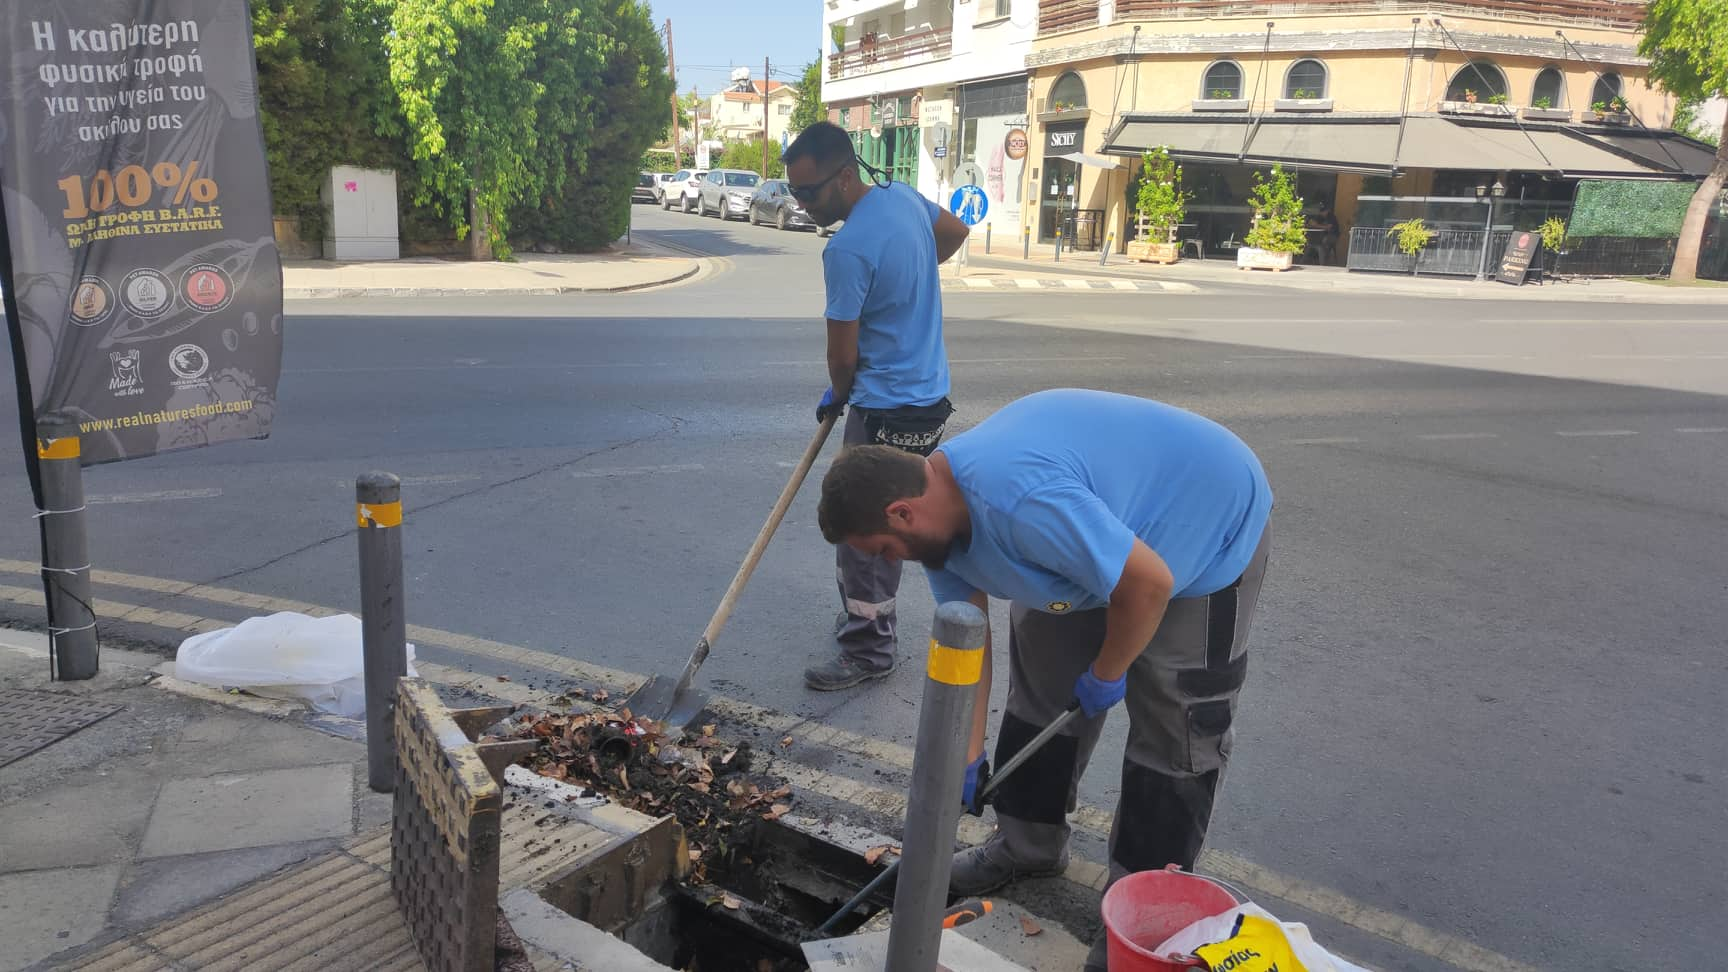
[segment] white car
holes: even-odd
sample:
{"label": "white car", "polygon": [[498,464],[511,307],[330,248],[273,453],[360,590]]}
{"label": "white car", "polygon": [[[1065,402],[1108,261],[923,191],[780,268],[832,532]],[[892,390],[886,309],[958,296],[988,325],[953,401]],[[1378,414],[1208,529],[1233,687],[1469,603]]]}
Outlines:
{"label": "white car", "polygon": [[678,178],[678,173],[657,173],[655,177],[654,196],[654,202],[663,204],[668,186]]}
{"label": "white car", "polygon": [[674,174],[674,179],[665,185],[661,202],[662,210],[669,210],[675,206],[685,213],[694,211],[698,197],[701,183],[707,174],[707,170],[694,170],[686,169]]}

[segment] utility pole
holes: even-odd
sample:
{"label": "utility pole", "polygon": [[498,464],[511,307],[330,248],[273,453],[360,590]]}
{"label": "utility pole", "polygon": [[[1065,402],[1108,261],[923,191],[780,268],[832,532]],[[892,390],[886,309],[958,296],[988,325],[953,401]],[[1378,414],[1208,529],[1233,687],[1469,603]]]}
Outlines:
{"label": "utility pole", "polygon": [[762,162],[762,177],[765,181],[769,176],[768,160],[769,162],[770,112],[769,99],[770,77],[769,73],[770,69],[769,59],[765,57],[764,62],[763,87],[764,123]]}
{"label": "utility pole", "polygon": [[669,73],[672,83],[672,92],[671,96],[673,137],[672,148],[674,153],[673,166],[674,171],[681,169],[680,108],[676,79],[675,62],[673,48],[672,19],[666,18],[666,33]]}

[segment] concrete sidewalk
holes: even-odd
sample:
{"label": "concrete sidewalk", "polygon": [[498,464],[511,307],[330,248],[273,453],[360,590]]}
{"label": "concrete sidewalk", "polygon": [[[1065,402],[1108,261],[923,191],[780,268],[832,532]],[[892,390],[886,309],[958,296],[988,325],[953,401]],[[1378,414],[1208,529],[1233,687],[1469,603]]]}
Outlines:
{"label": "concrete sidewalk", "polygon": [[1029,259],[1022,259],[1018,240],[1008,253],[1000,244],[986,257],[981,239],[970,244],[968,276],[983,273],[1007,273],[1045,277],[1084,278],[1171,284],[1202,290],[1218,284],[1333,293],[1354,293],[1456,299],[1617,302],[1651,304],[1728,306],[1728,286],[1672,287],[1631,279],[1600,279],[1515,286],[1456,277],[1415,277],[1401,274],[1354,272],[1335,267],[1296,267],[1284,272],[1239,270],[1232,259],[1216,256],[1201,261],[1189,257],[1169,266],[1134,262],[1116,252],[1100,267],[1100,251],[1065,251],[1058,262],[1052,245],[1032,245]]}
{"label": "concrete sidewalk", "polygon": [[[104,647],[101,675],[87,682],[49,682],[45,636],[7,629],[0,632],[0,689],[96,708],[119,706],[115,713],[0,767],[0,955],[0,970],[24,969],[69,949],[135,932],[276,871],[333,850],[390,820],[391,798],[366,786],[364,746],[288,719],[298,706],[232,695],[222,704],[163,688],[175,687],[221,699],[226,694],[154,676],[161,657]],[[30,723],[7,726],[16,736]]]}
{"label": "concrete sidewalk", "polygon": [[283,269],[285,299],[349,298],[382,296],[397,297],[502,296],[624,292],[671,284],[696,276],[707,263],[699,258],[637,242],[630,246],[618,244],[606,252],[590,254],[517,254],[514,262],[475,262],[452,258],[417,257],[398,260],[339,263],[328,261],[285,261]]}

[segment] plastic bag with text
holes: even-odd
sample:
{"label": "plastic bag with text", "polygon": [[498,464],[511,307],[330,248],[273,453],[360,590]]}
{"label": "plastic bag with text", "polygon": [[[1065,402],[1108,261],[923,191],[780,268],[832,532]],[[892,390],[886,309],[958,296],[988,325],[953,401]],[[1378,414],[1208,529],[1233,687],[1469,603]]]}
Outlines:
{"label": "plastic bag with text", "polygon": [[1283,922],[1253,903],[1246,903],[1228,911],[1196,921],[1166,940],[1155,952],[1159,955],[1182,954],[1198,956],[1217,972],[1370,972],[1362,967],[1336,957],[1314,941],[1303,923]]}
{"label": "plastic bag with text", "polygon": [[[358,719],[366,714],[361,620],[347,613],[321,619],[288,611],[249,619],[236,626],[196,635],[183,641],[176,655],[176,678],[219,687],[236,687],[261,696],[307,701],[317,711]],[[414,677],[414,645],[407,644],[408,674]]]}

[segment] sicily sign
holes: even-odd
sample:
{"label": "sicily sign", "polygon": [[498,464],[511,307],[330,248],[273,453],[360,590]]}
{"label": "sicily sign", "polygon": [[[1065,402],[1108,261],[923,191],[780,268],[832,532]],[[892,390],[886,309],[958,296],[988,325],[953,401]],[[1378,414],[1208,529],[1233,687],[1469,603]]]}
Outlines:
{"label": "sicily sign", "polygon": [[14,349],[21,347],[28,372],[27,409],[70,412],[80,423],[84,463],[99,463],[267,435],[275,409],[281,354],[281,266],[273,235],[267,172],[259,120],[248,5],[240,0],[5,0],[0,9],[0,199],[12,259],[6,304]]}

